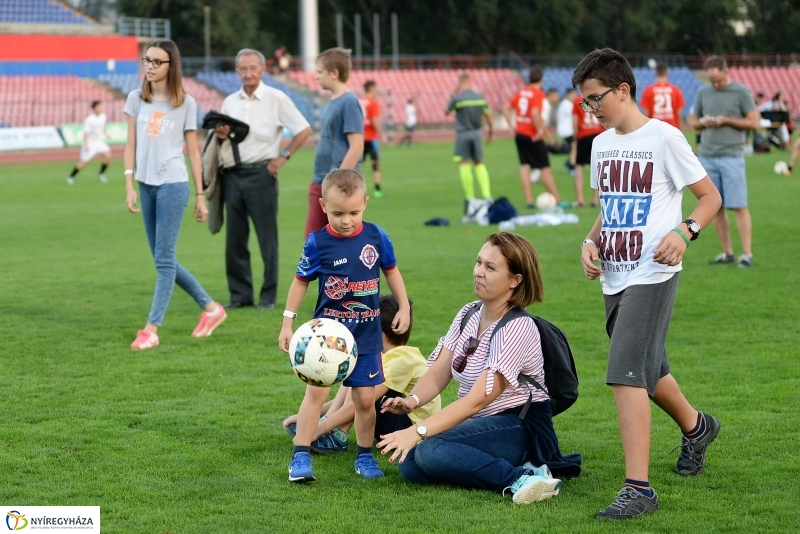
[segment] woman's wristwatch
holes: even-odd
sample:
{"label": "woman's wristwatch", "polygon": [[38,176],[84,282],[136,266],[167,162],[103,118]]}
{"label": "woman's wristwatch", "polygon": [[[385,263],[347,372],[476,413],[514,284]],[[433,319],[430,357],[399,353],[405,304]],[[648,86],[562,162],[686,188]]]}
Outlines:
{"label": "woman's wristwatch", "polygon": [[414,408],[418,407],[420,405],[420,401],[419,397],[415,394],[412,393],[407,396],[409,398],[414,398],[416,401],[416,405]]}

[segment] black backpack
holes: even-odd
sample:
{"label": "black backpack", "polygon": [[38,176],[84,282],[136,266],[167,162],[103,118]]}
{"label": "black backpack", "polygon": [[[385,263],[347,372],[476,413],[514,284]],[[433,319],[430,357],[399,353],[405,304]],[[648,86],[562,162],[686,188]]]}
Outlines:
{"label": "black backpack", "polygon": [[[543,358],[543,367],[546,389],[533,378],[522,374],[517,377],[519,381],[546,392],[550,398],[553,416],[563,412],[572,406],[578,398],[578,378],[572,353],[565,334],[556,326],[542,318],[531,314],[522,308],[514,307],[501,318],[492,333],[489,341],[490,345],[494,337],[503,326],[510,321],[525,316],[532,318],[539,332]],[[482,304],[477,304],[467,311],[462,319],[460,328],[462,332],[468,321],[480,308]],[[520,418],[524,418],[532,401],[532,393],[520,414]]]}

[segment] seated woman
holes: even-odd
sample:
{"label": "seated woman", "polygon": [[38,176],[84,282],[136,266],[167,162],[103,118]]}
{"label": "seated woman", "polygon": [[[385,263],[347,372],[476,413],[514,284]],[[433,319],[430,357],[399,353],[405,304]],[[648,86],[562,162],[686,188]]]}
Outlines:
{"label": "seated woman", "polygon": [[[407,397],[386,399],[381,410],[396,413],[408,413],[440,394],[454,377],[460,384],[457,400],[413,427],[382,436],[382,454],[391,453],[390,462],[399,459],[399,471],[406,480],[421,484],[444,483],[467,487],[484,488],[500,492],[512,491],[514,503],[525,504],[543,500],[558,494],[562,482],[551,475],[573,478],[580,475],[580,455],[562,456],[552,424],[550,401],[546,393],[518,381],[518,375],[522,373],[544,384],[543,359],[538,329],[528,316],[509,321],[495,337],[490,346],[489,340],[498,321],[514,307],[524,307],[543,300],[543,287],[537,254],[531,245],[519,235],[504,232],[490,235],[479,252],[474,270],[474,291],[479,300],[463,307],[453,321],[446,336],[429,359],[429,368]],[[461,318],[475,305],[481,306],[461,330]],[[523,420],[519,416],[530,395],[534,400]]]}

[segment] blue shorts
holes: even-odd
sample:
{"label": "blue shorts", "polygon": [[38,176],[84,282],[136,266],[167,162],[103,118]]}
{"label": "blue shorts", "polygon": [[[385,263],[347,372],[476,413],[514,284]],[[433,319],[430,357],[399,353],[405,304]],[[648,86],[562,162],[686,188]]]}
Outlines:
{"label": "blue shorts", "polygon": [[371,354],[358,354],[355,368],[349,377],[343,381],[343,385],[350,387],[364,387],[378,385],[384,383],[384,376],[382,366],[382,361],[380,353],[375,353]]}
{"label": "blue shorts", "polygon": [[748,204],[747,188],[744,156],[726,156],[716,157],[700,156],[699,161],[722,197],[722,207],[728,209],[746,208]]}

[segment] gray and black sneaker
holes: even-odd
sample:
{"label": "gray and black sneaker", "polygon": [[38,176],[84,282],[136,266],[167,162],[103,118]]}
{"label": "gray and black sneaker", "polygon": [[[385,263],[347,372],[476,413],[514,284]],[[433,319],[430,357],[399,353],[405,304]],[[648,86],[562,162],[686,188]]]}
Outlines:
{"label": "gray and black sneaker", "polygon": [[714,417],[708,414],[702,414],[705,419],[706,427],[705,432],[699,437],[692,439],[682,435],[681,452],[676,465],[676,473],[682,476],[692,476],[700,474],[704,470],[705,464],[705,452],[708,445],[712,443],[718,434],[721,426],[720,421]]}
{"label": "gray and black sneaker", "polygon": [[658,509],[659,505],[658,495],[653,489],[653,497],[649,498],[631,486],[624,486],[618,493],[614,502],[597,514],[596,518],[601,519],[628,519],[635,518]]}
{"label": "gray and black sneaker", "polygon": [[726,252],[722,252],[708,263],[712,265],[719,264],[726,264],[735,262],[735,256]]}

